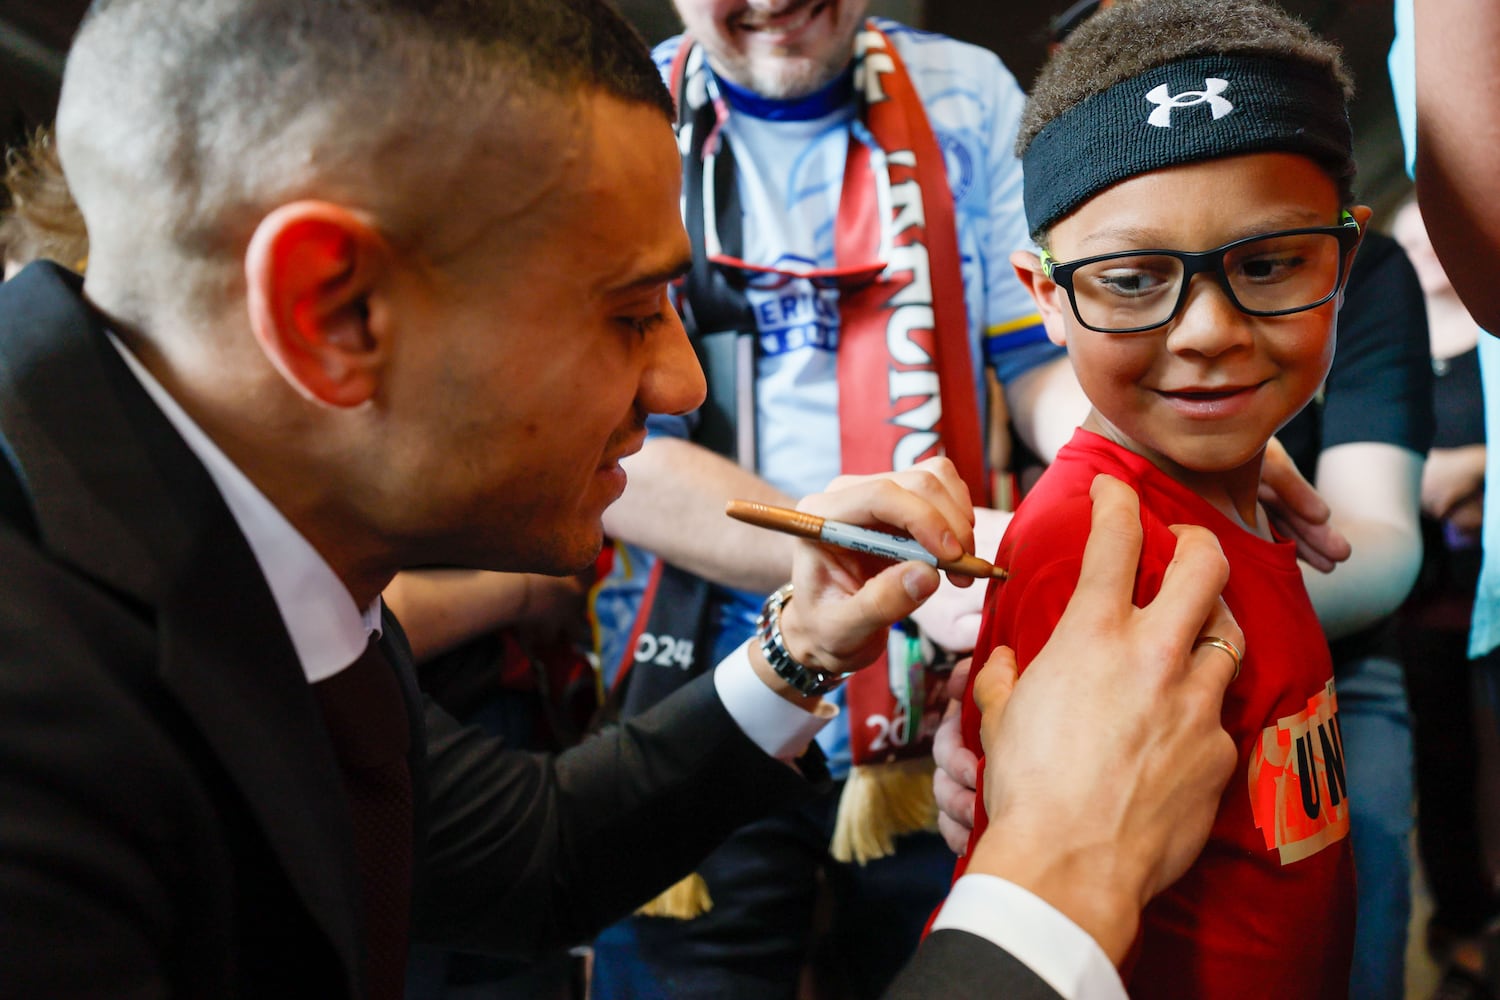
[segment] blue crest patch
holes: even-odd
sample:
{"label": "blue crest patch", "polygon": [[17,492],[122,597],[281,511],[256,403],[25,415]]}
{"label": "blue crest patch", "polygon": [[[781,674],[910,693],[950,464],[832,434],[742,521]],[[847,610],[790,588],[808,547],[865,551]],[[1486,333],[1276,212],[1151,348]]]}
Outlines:
{"label": "blue crest patch", "polygon": [[961,204],[972,187],[974,178],[974,164],[972,154],[962,141],[944,132],[936,132],[936,138],[943,155],[948,179],[955,205]]}

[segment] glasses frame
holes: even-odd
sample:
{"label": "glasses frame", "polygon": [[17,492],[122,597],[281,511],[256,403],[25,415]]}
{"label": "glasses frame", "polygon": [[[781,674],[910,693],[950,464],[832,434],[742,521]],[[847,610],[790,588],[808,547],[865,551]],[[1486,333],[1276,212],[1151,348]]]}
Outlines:
{"label": "glasses frame", "polygon": [[[1289,229],[1253,235],[1199,253],[1164,249],[1139,249],[1115,252],[1067,262],[1058,262],[1045,249],[1040,256],[1045,275],[1066,292],[1075,318],[1087,329],[1106,334],[1139,333],[1157,329],[1169,323],[1179,315],[1188,294],[1192,279],[1196,274],[1214,274],[1220,287],[1233,305],[1247,315],[1262,317],[1289,315],[1316,308],[1332,300],[1343,286],[1349,264],[1349,254],[1358,244],[1361,234],[1360,226],[1348,211],[1342,211],[1340,225]],[[1332,290],[1318,301],[1302,306],[1278,310],[1256,310],[1244,306],[1235,294],[1224,266],[1226,255],[1238,247],[1264,239],[1305,234],[1323,234],[1335,236],[1339,242],[1338,275]],[[1113,259],[1139,256],[1147,254],[1171,257],[1182,263],[1183,271],[1176,302],[1165,319],[1149,325],[1126,328],[1100,328],[1085,321],[1078,309],[1073,284],[1074,273],[1081,267]]]}

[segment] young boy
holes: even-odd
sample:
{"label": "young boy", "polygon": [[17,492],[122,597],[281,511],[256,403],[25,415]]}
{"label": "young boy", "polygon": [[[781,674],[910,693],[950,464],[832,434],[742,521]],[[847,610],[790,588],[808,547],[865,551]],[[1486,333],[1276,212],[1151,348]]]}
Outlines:
{"label": "young boy", "polygon": [[[1103,10],[1080,27],[1044,68],[1029,102],[1017,146],[1024,160],[1027,220],[1042,254],[1017,253],[1011,260],[1037,303],[1052,341],[1065,346],[1093,408],[1085,423],[1020,507],[997,556],[1012,575],[989,593],[975,664],[999,644],[1012,647],[1022,669],[1046,642],[1078,578],[1092,479],[1105,472],[1131,484],[1140,496],[1144,544],[1135,603],[1143,605],[1156,593],[1173,549],[1172,524],[1197,523],[1215,531],[1232,566],[1224,597],[1246,635],[1245,651],[1219,645],[1240,669],[1225,701],[1223,722],[1239,748],[1240,767],[1225,792],[1207,848],[1189,873],[1148,907],[1124,976],[1133,997],[1345,997],[1354,917],[1348,798],[1328,649],[1301,580],[1293,543],[1276,538],[1257,500],[1263,452],[1270,437],[1316,394],[1333,356],[1335,311],[1369,209],[1350,206],[1353,168],[1345,104],[1350,86],[1336,51],[1280,11],[1253,0],[1140,0]],[[978,753],[978,714],[966,698],[965,741]],[[1099,816],[1101,843],[1115,836],[1111,816]],[[971,846],[986,826],[980,815]]]}

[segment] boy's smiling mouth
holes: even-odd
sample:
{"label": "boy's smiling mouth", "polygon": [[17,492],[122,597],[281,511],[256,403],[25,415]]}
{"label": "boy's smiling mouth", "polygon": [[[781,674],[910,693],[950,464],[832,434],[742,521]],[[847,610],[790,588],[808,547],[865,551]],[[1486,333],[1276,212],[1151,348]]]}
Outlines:
{"label": "boy's smiling mouth", "polygon": [[1227,398],[1239,393],[1255,389],[1256,385],[1243,386],[1191,388],[1173,390],[1158,390],[1161,395],[1173,398],[1182,398],[1192,400],[1209,400]]}
{"label": "boy's smiling mouth", "polygon": [[1255,382],[1232,386],[1199,386],[1170,390],[1155,390],[1156,394],[1182,415],[1198,419],[1212,419],[1226,417],[1236,414],[1249,405],[1264,382]]}

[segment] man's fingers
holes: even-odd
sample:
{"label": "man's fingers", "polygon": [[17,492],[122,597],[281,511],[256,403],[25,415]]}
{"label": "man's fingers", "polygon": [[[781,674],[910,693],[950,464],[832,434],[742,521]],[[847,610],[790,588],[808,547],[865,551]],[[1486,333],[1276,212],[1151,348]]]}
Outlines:
{"label": "man's fingers", "polygon": [[1018,668],[1013,651],[1007,647],[1001,646],[993,651],[975,679],[973,687],[973,697],[981,715],[981,742],[987,754],[994,735],[998,730],[1000,719],[1014,689],[1018,674]]}
{"label": "man's fingers", "polygon": [[1170,528],[1177,537],[1174,555],[1165,572],[1160,590],[1143,612],[1149,627],[1168,649],[1181,649],[1198,636],[1217,605],[1229,573],[1229,567],[1216,537],[1206,528],[1188,525],[1175,525]]}
{"label": "man's fingers", "polygon": [[931,552],[942,558],[956,558],[973,547],[972,507],[967,500],[967,491],[960,480],[956,485],[964,491],[958,498],[931,472],[920,470],[856,481],[851,485],[804,498],[797,509],[819,516],[864,525],[880,524],[910,535]]}
{"label": "man's fingers", "polygon": [[1192,659],[1192,676],[1203,683],[1212,682],[1216,691],[1226,690],[1237,678],[1242,669],[1243,646],[1231,638],[1207,631],[1195,644]]}
{"label": "man's fingers", "polygon": [[851,670],[867,666],[872,660],[866,656],[870,647],[892,624],[906,618],[938,588],[939,576],[936,568],[910,561],[889,566],[864,582],[851,595],[838,588],[805,587],[798,580],[795,600],[788,602],[782,614],[782,631],[790,651],[803,663],[815,663],[824,669]]}
{"label": "man's fingers", "polygon": [[1211,685],[1217,701],[1221,701],[1225,690],[1243,670],[1243,659],[1247,649],[1244,633],[1222,599],[1217,599],[1193,644],[1191,675],[1194,680]]}
{"label": "man's fingers", "polygon": [[1063,619],[1076,607],[1092,613],[1098,611],[1109,613],[1122,611],[1130,605],[1142,541],[1138,498],[1131,488],[1117,479],[1102,474],[1095,477],[1090,492],[1092,502],[1091,527],[1082,558],[1078,585]]}

